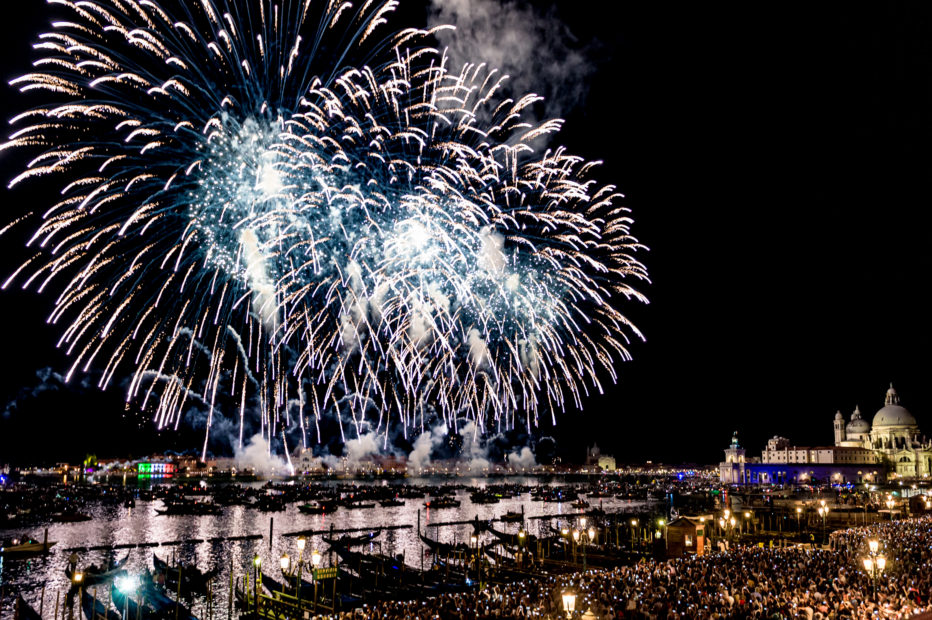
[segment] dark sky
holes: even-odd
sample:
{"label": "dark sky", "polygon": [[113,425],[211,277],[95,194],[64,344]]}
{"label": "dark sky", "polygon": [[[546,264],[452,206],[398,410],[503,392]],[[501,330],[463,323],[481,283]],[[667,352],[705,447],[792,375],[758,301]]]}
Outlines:
{"label": "dark sky", "polygon": [[[620,367],[621,383],[558,420],[561,449],[581,457],[584,443],[592,438],[621,461],[717,462],[734,429],[753,454],[775,433],[812,446],[831,443],[834,410],[849,414],[858,403],[869,418],[882,405],[885,389],[891,380],[927,434],[932,432],[929,283],[932,254],[929,241],[932,26],[932,7],[917,3],[854,7],[844,3],[736,3],[729,6],[619,2],[613,13],[575,2],[539,3],[538,12],[563,21],[591,62],[584,95],[564,110],[567,120],[559,141],[586,158],[604,160],[598,180],[618,185],[635,216],[634,234],[652,250],[640,258],[648,265],[653,284],[644,288],[652,304],[628,310],[648,339],[631,347],[636,360]],[[0,456],[23,453],[22,445],[83,446],[102,452],[140,451],[152,446],[150,429],[125,419],[120,393],[100,394],[74,385],[32,399],[24,397],[43,368],[63,372],[67,359],[53,348],[60,331],[44,323],[54,297],[8,291],[0,294],[4,346],[0,399],[21,401],[0,422]],[[3,9],[0,113],[8,119],[22,104],[5,82],[29,69],[29,43],[43,22],[44,3],[32,0],[19,20]],[[27,188],[3,193],[5,215],[34,208],[35,192]],[[0,273],[9,273],[23,255],[16,237],[0,239]],[[20,153],[0,154],[3,181],[14,176]],[[161,439],[164,444],[184,445],[188,438],[184,434]],[[418,5],[408,2],[412,18],[424,20]]]}

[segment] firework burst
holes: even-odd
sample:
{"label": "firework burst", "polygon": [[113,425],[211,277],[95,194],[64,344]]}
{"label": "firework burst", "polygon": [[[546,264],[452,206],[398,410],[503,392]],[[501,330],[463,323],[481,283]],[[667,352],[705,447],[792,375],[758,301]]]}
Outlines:
{"label": "firework burst", "polygon": [[394,423],[422,427],[433,419],[471,418],[483,425],[534,424],[540,411],[580,405],[583,394],[604,368],[614,381],[613,361],[627,358],[628,335],[640,335],[617,308],[622,298],[645,300],[631,285],[647,273],[633,255],[641,246],[629,233],[630,220],[613,187],[599,187],[588,177],[593,164],[558,149],[538,151],[539,137],[559,130],[560,122],[526,123],[523,110],[537,100],[496,101],[497,74],[474,66],[451,72],[442,54],[422,44],[429,33],[408,29],[387,40],[374,35],[396,3],[241,0],[162,3],[128,0],[54,1],[70,14],[39,39],[35,71],[13,81],[22,91],[42,90],[50,103],[16,116],[8,147],[32,147],[40,153],[11,184],[49,174],[60,180],[62,199],[44,212],[30,245],[36,252],[6,281],[58,292],[50,321],[64,324],[60,344],[74,357],[71,372],[102,368],[101,388],[131,368],[127,397],[153,409],[159,426],[177,425],[186,406],[238,402],[241,421],[255,407],[268,437],[296,422],[307,445],[306,424],[328,415],[385,428]]}

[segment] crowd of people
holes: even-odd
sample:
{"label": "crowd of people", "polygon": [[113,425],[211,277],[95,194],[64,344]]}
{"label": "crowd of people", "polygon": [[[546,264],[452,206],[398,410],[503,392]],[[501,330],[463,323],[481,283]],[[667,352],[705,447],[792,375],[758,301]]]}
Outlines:
{"label": "crowd of people", "polygon": [[[480,620],[488,619],[565,618],[561,593],[568,591],[576,593],[576,618],[588,611],[598,619],[749,618],[801,618],[812,619],[908,618],[932,607],[932,516],[842,530],[832,534],[829,549],[734,547],[727,551],[663,561],[645,561],[629,566],[564,575],[542,575],[515,583],[488,586],[480,591],[445,595],[418,601],[386,601],[347,613],[342,617],[381,620],[407,619]],[[878,540],[880,553],[887,559],[884,572],[875,578],[864,570],[863,559],[868,555],[868,540]]]}

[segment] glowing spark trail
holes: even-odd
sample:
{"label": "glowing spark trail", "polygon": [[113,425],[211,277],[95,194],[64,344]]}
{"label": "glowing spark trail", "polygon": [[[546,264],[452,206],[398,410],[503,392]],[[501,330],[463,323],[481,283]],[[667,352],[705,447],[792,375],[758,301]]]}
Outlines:
{"label": "glowing spark trail", "polygon": [[394,423],[424,428],[433,419],[471,418],[479,428],[535,424],[539,413],[581,405],[589,385],[601,391],[600,373],[616,380],[614,362],[628,358],[629,337],[641,335],[617,307],[626,299],[646,301],[631,281],[647,281],[646,269],[632,255],[642,247],[629,233],[630,219],[614,188],[598,186],[589,176],[594,165],[559,148],[539,151],[538,138],[558,132],[560,121],[529,124],[522,112],[538,98],[495,101],[496,73],[471,65],[451,72],[443,54],[422,43],[430,33],[407,29],[378,42],[372,36],[397,3],[371,0],[359,5],[321,0],[174,0],[49,0],[68,15],[40,37],[34,71],[12,81],[21,91],[43,91],[48,103],[14,118],[16,129],[4,146],[40,152],[10,184],[54,175],[61,183],[61,199],[44,213],[30,243],[35,253],[5,281],[58,289],[51,323],[66,322],[61,340],[78,369],[103,364],[108,382],[119,366],[132,372],[127,399],[155,399],[158,426],[176,425],[189,400],[207,406],[211,419],[222,403],[239,410],[242,439],[245,410],[256,409],[266,438],[296,426],[290,411],[299,403],[298,426],[306,446],[305,409],[318,422],[328,414],[359,429],[365,420],[381,430]]}

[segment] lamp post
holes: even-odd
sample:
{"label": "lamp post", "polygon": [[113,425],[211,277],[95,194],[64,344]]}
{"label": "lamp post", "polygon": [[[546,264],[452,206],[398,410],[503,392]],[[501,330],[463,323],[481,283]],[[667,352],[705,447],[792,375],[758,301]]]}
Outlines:
{"label": "lamp post", "polygon": [[878,575],[883,573],[886,563],[886,559],[883,555],[879,555],[879,541],[875,540],[870,540],[868,544],[869,548],[868,555],[862,561],[866,572],[870,574],[872,582],[872,595],[876,601],[876,583]]}
{"label": "lamp post", "polygon": [[280,564],[283,576],[282,587],[282,595],[285,595],[284,588],[286,580],[291,580],[291,562],[290,558],[287,553],[282,555],[280,562]]}
{"label": "lamp post", "polygon": [[254,607],[256,615],[258,616],[259,610],[259,606],[258,591],[259,593],[258,583],[259,577],[258,577],[261,565],[261,557],[257,554],[253,558],[254,572],[254,578],[253,582],[254,588]]}
{"label": "lamp post", "polygon": [[824,545],[825,539],[825,524],[826,516],[828,512],[828,508],[824,506],[820,506],[818,509],[818,513],[822,520],[822,524],[821,541]]}
{"label": "lamp post", "polygon": [[890,514],[890,519],[892,523],[893,519],[893,509],[895,505],[895,501],[891,498],[886,501],[886,505]]}
{"label": "lamp post", "polygon": [[638,523],[638,519],[631,519],[631,545],[632,551],[634,551],[635,543],[635,534]]}
{"label": "lamp post", "polygon": [[576,548],[578,544],[580,537],[580,531],[574,528],[572,533],[572,537],[574,542],[573,547],[573,561],[576,565]]}
{"label": "lamp post", "polygon": [[800,507],[796,507],[797,525],[797,532],[801,532],[800,523],[800,517],[802,512],[802,508]]}
{"label": "lamp post", "polygon": [[482,581],[479,577],[478,562],[478,538],[474,533],[470,538],[471,546],[473,550],[473,561],[475,565],[476,569],[477,577],[477,582]]}
{"label": "lamp post", "polygon": [[303,587],[303,552],[306,546],[306,538],[302,536],[297,539],[297,545],[299,550],[298,569],[298,575],[296,587],[297,587],[297,601],[299,612],[300,612]]}
{"label": "lamp post", "polygon": [[313,576],[314,586],[314,612],[316,615],[318,596],[318,581],[316,571],[322,559],[321,555],[317,549],[313,549],[311,556],[311,561],[314,572]]}
{"label": "lamp post", "polygon": [[562,593],[563,608],[567,616],[567,618],[571,618],[574,611],[575,611],[576,595],[573,591],[569,590],[564,590]]}

